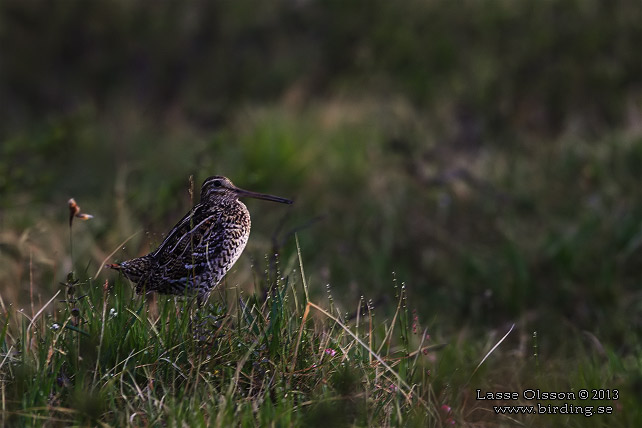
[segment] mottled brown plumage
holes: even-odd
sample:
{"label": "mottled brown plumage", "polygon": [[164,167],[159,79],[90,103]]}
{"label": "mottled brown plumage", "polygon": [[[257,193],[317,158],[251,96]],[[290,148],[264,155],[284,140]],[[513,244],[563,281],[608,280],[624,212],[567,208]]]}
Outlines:
{"label": "mottled brown plumage", "polygon": [[205,180],[201,188],[200,202],[177,223],[157,249],[151,253],[141,257],[108,266],[121,272],[132,281],[137,283],[136,292],[140,294],[155,291],[162,294],[190,295],[197,294],[202,297],[215,287],[239,258],[248,241],[251,225],[249,212],[244,204],[239,201],[239,197],[251,197],[283,203],[292,204],[291,200],[270,195],[247,191],[234,186],[230,180],[222,176],[214,176]]}

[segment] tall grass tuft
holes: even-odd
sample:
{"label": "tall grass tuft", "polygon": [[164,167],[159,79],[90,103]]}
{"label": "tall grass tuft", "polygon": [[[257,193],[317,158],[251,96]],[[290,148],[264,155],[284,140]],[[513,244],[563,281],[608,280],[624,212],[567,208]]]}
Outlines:
{"label": "tall grass tuft", "polygon": [[[439,425],[439,414],[428,384],[416,376],[420,352],[410,353],[404,291],[400,296],[401,314],[388,326],[375,326],[372,303],[360,302],[359,321],[351,324],[337,314],[341,312],[331,298],[328,310],[310,301],[299,248],[299,272],[280,272],[278,262],[275,278],[269,272],[254,285],[256,290],[269,290],[265,299],[257,295],[245,296],[236,289],[225,288],[200,307],[190,299],[160,296],[149,298],[136,297],[124,278],[97,279],[71,271],[54,296],[31,318],[22,311],[4,310],[0,331],[3,424],[28,426],[107,425],[274,426],[294,426],[335,421],[337,426],[363,425],[386,426],[407,423],[411,418],[425,426]],[[400,338],[392,338],[395,327]]]}

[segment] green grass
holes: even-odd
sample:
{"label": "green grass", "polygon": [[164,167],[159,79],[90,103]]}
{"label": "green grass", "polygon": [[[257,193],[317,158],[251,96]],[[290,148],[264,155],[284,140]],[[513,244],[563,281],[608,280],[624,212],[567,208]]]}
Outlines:
{"label": "green grass", "polygon": [[[410,306],[405,285],[394,280],[390,291],[398,303],[390,317],[377,316],[371,301],[361,299],[352,311],[339,307],[328,288],[327,297],[320,305],[308,300],[310,292],[300,254],[255,280],[256,290],[269,290],[265,299],[222,284],[205,305],[199,308],[193,299],[159,297],[148,300],[134,295],[128,282],[121,277],[101,279],[70,273],[57,292],[36,312],[3,305],[1,340],[2,423],[6,426],[57,426],[80,425],[109,426],[328,426],[443,426],[492,423],[501,426],[550,424],[560,426],[633,426],[640,422],[636,396],[642,362],[640,347],[627,359],[593,341],[572,340],[563,348],[579,352],[573,361],[541,358],[538,339],[527,332],[514,330],[503,339],[504,331],[494,331],[483,338],[471,337],[471,332],[461,331],[457,337],[444,338],[437,329],[424,324],[419,313]],[[618,401],[543,401],[489,402],[476,400],[477,391],[521,391],[538,388],[544,391],[577,391],[584,388],[618,390]],[[569,402],[575,406],[613,406],[613,415],[584,416],[496,416],[491,405],[557,405]],[[630,373],[638,373],[637,381],[631,382]]]}
{"label": "green grass", "polygon": [[[420,348],[430,350],[429,342],[409,345],[407,312],[400,310],[391,330],[377,334],[369,321],[346,327],[338,321],[342,314],[324,315],[306,300],[302,278],[294,268],[288,268],[286,272],[277,271],[265,286],[272,290],[265,301],[222,287],[222,293],[201,308],[188,298],[158,298],[154,305],[134,295],[122,278],[103,281],[86,278],[79,282],[71,272],[66,283],[38,313],[30,315],[10,307],[4,309],[5,328],[2,335],[2,382],[3,422],[8,425],[61,426],[69,424],[148,425],[159,424],[201,426],[285,426],[326,423],[330,417],[338,426],[363,425],[399,425],[412,419],[430,425],[438,424],[439,417],[429,384],[415,382],[423,378],[420,358],[407,356]],[[405,338],[400,348],[389,344],[398,334]],[[374,353],[376,347],[385,349],[385,353]],[[405,295],[401,290],[400,301],[405,305]]]}

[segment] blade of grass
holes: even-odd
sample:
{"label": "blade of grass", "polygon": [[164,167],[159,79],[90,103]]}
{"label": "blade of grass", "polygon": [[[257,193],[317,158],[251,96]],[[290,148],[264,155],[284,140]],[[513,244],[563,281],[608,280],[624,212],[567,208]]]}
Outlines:
{"label": "blade of grass", "polygon": [[90,334],[72,325],[66,323],[65,328],[82,334],[88,337],[90,337]]}
{"label": "blade of grass", "polygon": [[493,346],[480,362],[475,369],[471,375],[469,380],[467,381],[469,382],[475,374],[479,368],[496,348],[503,342],[512,331],[514,329],[515,325],[516,324],[512,324],[512,325],[507,333]]}
{"label": "blade of grass", "polygon": [[302,282],[304,290],[305,297],[306,303],[310,301],[309,300],[308,288],[306,279],[303,266],[301,251],[298,238],[298,234],[295,233],[295,238],[299,263],[301,274]]}
{"label": "blade of grass", "polygon": [[[96,385],[96,379],[98,371],[100,364],[101,353],[104,336],[105,323],[107,302],[107,294],[105,290],[103,297],[103,305],[101,317],[101,329],[98,347],[97,348],[97,353],[96,364],[93,377],[92,385]],[[104,289],[107,290],[108,283],[106,279]]]}
{"label": "blade of grass", "polygon": [[58,290],[50,300],[35,314],[31,320],[27,330],[30,330],[35,321],[51,302],[55,300],[59,293],[60,295],[61,290]]}
{"label": "blade of grass", "polygon": [[6,312],[6,317],[4,325],[1,333],[0,334],[0,349],[4,348],[5,344],[6,334],[7,334],[10,318],[10,314]]}
{"label": "blade of grass", "polygon": [[291,382],[292,377],[296,364],[298,353],[299,347],[301,342],[303,330],[309,314],[310,303],[308,302],[302,318],[301,323],[299,330],[297,341],[295,348],[294,356],[292,362],[289,379],[289,382]]}

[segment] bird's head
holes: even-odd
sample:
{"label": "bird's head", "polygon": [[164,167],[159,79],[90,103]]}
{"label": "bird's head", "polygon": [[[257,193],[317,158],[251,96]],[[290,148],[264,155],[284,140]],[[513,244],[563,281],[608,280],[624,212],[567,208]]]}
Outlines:
{"label": "bird's head", "polygon": [[227,178],[223,176],[213,176],[206,179],[203,183],[201,189],[201,201],[214,201],[224,199],[237,199],[243,197],[249,197],[277,202],[281,203],[292,204],[294,201],[276,196],[249,191],[237,187]]}

